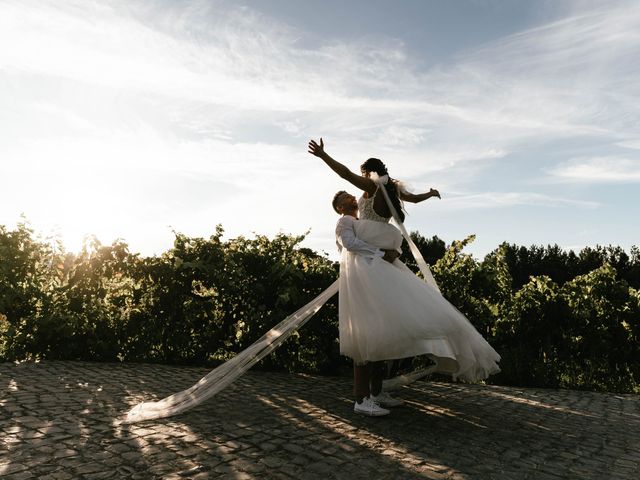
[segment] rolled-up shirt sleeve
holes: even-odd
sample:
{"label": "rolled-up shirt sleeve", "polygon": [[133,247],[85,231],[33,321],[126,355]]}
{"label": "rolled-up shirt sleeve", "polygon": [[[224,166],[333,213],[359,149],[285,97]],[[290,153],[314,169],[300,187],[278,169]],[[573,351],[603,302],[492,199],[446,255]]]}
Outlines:
{"label": "rolled-up shirt sleeve", "polygon": [[384,251],[356,237],[354,226],[355,218],[348,216],[343,216],[338,222],[336,228],[336,243],[340,252],[344,247],[347,251],[361,255],[371,259],[384,256]]}

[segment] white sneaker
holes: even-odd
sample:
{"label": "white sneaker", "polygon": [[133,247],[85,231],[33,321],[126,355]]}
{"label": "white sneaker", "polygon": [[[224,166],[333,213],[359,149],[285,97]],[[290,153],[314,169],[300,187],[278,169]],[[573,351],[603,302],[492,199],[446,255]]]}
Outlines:
{"label": "white sneaker", "polygon": [[383,407],[396,407],[402,405],[403,401],[399,399],[393,397],[386,392],[382,390],[379,395],[375,396],[376,395],[371,395],[371,400],[377,404]]}
{"label": "white sneaker", "polygon": [[389,415],[390,411],[381,407],[381,406],[371,400],[369,397],[365,397],[361,403],[355,402],[354,408],[354,412],[360,414],[373,417]]}

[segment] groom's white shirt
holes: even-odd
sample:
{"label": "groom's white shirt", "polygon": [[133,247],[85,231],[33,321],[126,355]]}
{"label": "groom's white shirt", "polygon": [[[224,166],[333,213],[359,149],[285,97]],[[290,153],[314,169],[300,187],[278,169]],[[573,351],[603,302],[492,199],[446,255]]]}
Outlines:
{"label": "groom's white shirt", "polygon": [[344,215],[338,221],[336,227],[336,242],[339,252],[342,252],[343,248],[350,252],[364,256],[370,260],[376,257],[384,257],[384,251],[357,238],[354,225],[357,219],[348,215]]}

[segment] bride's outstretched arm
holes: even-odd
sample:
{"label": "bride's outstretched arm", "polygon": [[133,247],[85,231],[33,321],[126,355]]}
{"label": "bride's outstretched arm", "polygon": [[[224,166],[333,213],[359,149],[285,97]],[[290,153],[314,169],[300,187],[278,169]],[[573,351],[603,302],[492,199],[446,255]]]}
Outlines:
{"label": "bride's outstretched arm", "polygon": [[406,192],[401,192],[400,196],[402,200],[412,203],[418,203],[433,197],[441,198],[440,193],[435,189],[431,188],[429,192],[424,193],[420,194],[414,194]]}
{"label": "bride's outstretched arm", "polygon": [[348,181],[356,187],[371,194],[373,194],[376,190],[376,185],[371,179],[358,175],[351,171],[344,165],[330,157],[324,150],[324,144],[321,137],[319,144],[312,140],[309,143],[309,153],[320,158],[335,172],[342,178]]}

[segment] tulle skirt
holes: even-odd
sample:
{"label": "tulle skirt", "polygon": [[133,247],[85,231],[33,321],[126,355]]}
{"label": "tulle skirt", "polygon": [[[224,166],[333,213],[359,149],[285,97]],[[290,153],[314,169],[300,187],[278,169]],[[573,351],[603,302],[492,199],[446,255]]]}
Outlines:
{"label": "tulle skirt", "polygon": [[[418,277],[398,259],[392,264],[380,258],[371,259],[343,250],[341,259],[339,285],[339,324],[341,353],[354,359],[357,363],[404,358],[427,354],[437,362],[437,371],[468,381],[483,379],[500,370],[497,364],[501,357],[475,329],[469,321],[435,289]],[[401,233],[391,225],[373,221],[361,220],[355,223],[358,238],[385,249],[398,249],[402,241]]]}

